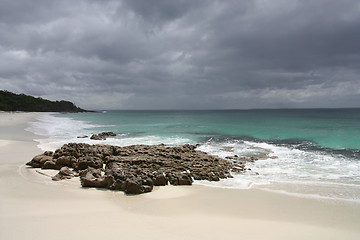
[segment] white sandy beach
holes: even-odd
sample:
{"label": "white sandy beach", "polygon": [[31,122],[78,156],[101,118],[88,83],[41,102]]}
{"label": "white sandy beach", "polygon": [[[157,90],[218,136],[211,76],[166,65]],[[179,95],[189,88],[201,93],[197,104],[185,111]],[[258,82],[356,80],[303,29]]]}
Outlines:
{"label": "white sandy beach", "polygon": [[[126,196],[121,192],[81,188],[78,179],[74,179],[55,183],[48,177],[38,174],[34,169],[24,166],[33,156],[42,152],[33,140],[38,137],[24,130],[28,121],[40,113],[0,113],[0,240],[19,239],[170,239],[326,239],[360,239],[360,204],[328,200],[324,201],[294,197],[257,190],[238,190],[213,188],[196,185],[188,187],[171,186],[156,188],[151,193],[135,196]],[[53,176],[56,171],[42,171]]]}

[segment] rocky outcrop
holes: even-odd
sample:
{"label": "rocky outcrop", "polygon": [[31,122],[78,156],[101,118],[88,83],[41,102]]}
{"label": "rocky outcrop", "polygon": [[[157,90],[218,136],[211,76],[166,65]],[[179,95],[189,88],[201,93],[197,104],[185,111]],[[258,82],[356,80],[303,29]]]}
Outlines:
{"label": "rocky outcrop", "polygon": [[90,138],[90,139],[95,140],[106,140],[108,136],[109,137],[113,137],[117,135],[116,134],[112,132],[104,132],[97,134],[93,134]]}
{"label": "rocky outcrop", "polygon": [[158,145],[136,145],[124,147],[105,145],[92,145],[81,143],[70,143],[64,145],[59,149],[54,152],[46,152],[33,158],[27,165],[38,168],[60,169],[59,176],[54,178],[54,180],[59,180],[77,175],[68,168],[70,168],[79,173],[82,187],[88,187],[107,188],[107,189],[123,191],[129,194],[138,194],[152,191],[153,186],[163,186],[168,184],[177,185],[191,185],[194,180],[201,180],[218,181],[223,178],[227,178],[232,177],[229,171],[235,167],[234,163],[230,159],[229,161],[195,150],[196,147],[192,145],[184,145],[173,147],[166,146],[162,144]]}

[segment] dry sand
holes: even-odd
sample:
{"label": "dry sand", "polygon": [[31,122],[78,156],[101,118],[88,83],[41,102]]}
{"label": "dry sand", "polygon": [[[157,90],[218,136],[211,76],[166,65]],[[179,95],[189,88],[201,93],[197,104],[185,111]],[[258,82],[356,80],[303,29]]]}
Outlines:
{"label": "dry sand", "polygon": [[[78,179],[59,182],[54,182],[48,177],[39,174],[33,169],[27,168],[24,164],[41,151],[32,139],[39,137],[23,130],[28,120],[38,114],[17,113],[12,115],[0,112],[0,240],[17,239],[173,239],[326,239],[360,239],[360,207],[358,203],[306,199],[255,190],[237,190],[213,188],[196,185],[188,187],[172,186],[156,188],[151,193],[135,196],[127,196],[120,192],[116,192],[81,188]],[[41,171],[54,176],[55,171],[49,170]]]}

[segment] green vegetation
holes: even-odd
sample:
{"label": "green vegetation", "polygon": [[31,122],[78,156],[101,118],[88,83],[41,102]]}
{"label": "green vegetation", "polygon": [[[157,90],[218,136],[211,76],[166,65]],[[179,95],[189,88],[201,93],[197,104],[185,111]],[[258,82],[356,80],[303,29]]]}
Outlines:
{"label": "green vegetation", "polygon": [[86,110],[76,107],[72,102],[66,101],[52,101],[23,94],[15,94],[8,91],[4,91],[0,90],[0,111],[15,111],[38,112],[87,112]]}

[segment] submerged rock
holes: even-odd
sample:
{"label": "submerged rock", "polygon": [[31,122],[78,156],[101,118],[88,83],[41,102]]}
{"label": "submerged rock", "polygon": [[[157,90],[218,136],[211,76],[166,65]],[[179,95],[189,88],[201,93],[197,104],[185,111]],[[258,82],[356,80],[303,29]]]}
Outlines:
{"label": "submerged rock", "polygon": [[82,135],[84,136],[77,136],[77,138],[88,138],[88,136],[86,135]]}
{"label": "submerged rock", "polygon": [[169,183],[173,185],[191,185],[194,180],[201,180],[218,181],[223,178],[231,177],[230,170],[234,169],[238,172],[246,170],[243,165],[235,166],[232,162],[195,150],[196,146],[190,145],[183,145],[174,147],[170,147],[162,144],[158,145],[135,145],[123,147],[107,145],[91,145],[83,143],[70,143],[64,145],[53,153],[48,152],[35,156],[27,165],[34,167],[48,168],[61,170],[52,180],[59,180],[69,178],[77,175],[69,169],[71,167],[80,174],[80,179],[82,187],[90,187],[105,188],[113,190],[123,191],[128,194],[139,194],[152,191],[153,186],[164,186]]}
{"label": "submerged rock", "polygon": [[90,138],[90,139],[95,140],[106,140],[107,137],[111,137],[116,136],[116,134],[112,132],[104,132],[97,134],[93,134]]}

